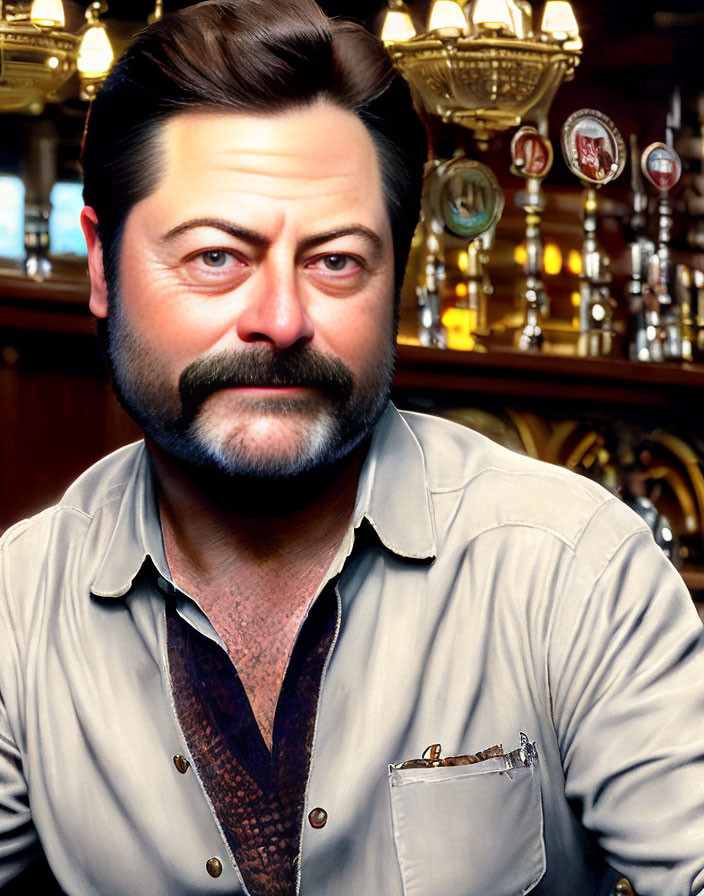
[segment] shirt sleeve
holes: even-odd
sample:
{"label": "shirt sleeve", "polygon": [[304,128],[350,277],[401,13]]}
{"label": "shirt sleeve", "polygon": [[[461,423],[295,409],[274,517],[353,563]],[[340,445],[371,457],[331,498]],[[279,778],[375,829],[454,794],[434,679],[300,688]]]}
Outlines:
{"label": "shirt sleeve", "polygon": [[0,550],[0,822],[0,891],[7,892],[6,886],[9,881],[17,879],[42,854],[37,834],[32,821],[27,786],[24,774],[21,754],[8,710],[8,702],[11,693],[12,704],[16,705],[21,691],[21,676],[17,659],[16,637],[9,616],[3,564],[4,556]]}
{"label": "shirt sleeve", "polygon": [[639,896],[687,896],[704,893],[704,629],[682,580],[635,515],[616,500],[607,502],[584,533],[575,553],[574,568],[556,610],[550,643],[548,663],[553,716],[566,777],[565,792],[587,829],[593,832],[608,862],[631,881]]}

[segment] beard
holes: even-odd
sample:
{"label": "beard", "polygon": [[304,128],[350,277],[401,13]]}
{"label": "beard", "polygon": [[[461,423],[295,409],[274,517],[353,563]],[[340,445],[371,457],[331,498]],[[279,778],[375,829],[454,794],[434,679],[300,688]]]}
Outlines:
{"label": "beard", "polygon": [[[368,440],[388,401],[396,354],[394,334],[359,382],[341,360],[300,344],[281,350],[266,345],[209,354],[195,360],[182,371],[175,389],[155,348],[148,345],[124,315],[119,297],[111,299],[109,319],[99,329],[117,398],[128,414],[142,427],[144,433],[172,457],[187,465],[195,476],[205,477],[212,484],[219,482],[277,485],[321,475],[326,478]],[[305,387],[305,392],[288,397],[249,398],[232,394],[223,402],[222,390],[254,387]]]}

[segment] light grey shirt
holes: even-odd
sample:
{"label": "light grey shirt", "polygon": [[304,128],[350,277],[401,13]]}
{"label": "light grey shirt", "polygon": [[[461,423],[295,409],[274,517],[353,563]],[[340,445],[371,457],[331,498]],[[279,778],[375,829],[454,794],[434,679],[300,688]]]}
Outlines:
{"label": "light grey shirt", "polygon": [[[680,896],[704,892],[704,631],[685,588],[638,518],[607,492],[580,477],[507,451],[463,427],[420,415],[398,413],[391,405],[378,425],[362,474],[352,524],[327,578],[337,577],[338,627],[321,685],[302,832],[299,887],[304,896],[435,896],[592,895],[605,860],[632,880],[640,896]],[[21,871],[42,847],[61,885],[70,896],[96,894],[172,896],[245,892],[193,764],[182,775],[172,757],[191,758],[174,712],[165,651],[165,592],[171,591],[146,449],[139,443],[116,452],[88,471],[71,487],[59,505],[9,530],[0,545],[0,885]],[[511,769],[500,757],[467,767],[395,769],[440,742],[445,756],[475,753],[497,743],[507,752],[518,746],[520,731],[536,744],[538,761]],[[177,592],[177,609],[189,623],[214,640],[219,638],[195,601]],[[317,806],[328,812],[325,827],[313,829],[306,817]],[[217,856],[223,874],[211,878],[205,864]]]}

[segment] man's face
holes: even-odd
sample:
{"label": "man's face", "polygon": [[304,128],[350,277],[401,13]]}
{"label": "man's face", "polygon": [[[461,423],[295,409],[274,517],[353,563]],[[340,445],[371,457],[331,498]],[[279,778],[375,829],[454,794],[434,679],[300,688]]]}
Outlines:
{"label": "man's face", "polygon": [[180,459],[229,474],[285,478],[346,456],[368,435],[385,406],[393,363],[393,261],[392,238],[375,151],[365,128],[353,115],[325,102],[274,116],[200,112],[183,113],[168,121],[155,152],[164,154],[163,168],[157,188],[128,213],[121,244],[118,293],[102,303],[95,289],[91,307],[99,317],[107,314],[111,364],[116,388],[125,405],[156,443]]}

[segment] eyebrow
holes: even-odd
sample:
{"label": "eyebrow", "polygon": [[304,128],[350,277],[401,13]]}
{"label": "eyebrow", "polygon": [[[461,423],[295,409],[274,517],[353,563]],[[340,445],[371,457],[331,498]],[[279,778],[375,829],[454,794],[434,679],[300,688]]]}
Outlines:
{"label": "eyebrow", "polygon": [[164,244],[169,242],[186,232],[200,228],[211,228],[220,230],[235,238],[257,246],[265,246],[270,242],[267,238],[255,231],[234,224],[228,221],[220,219],[201,218],[187,221],[171,229],[160,238],[160,242]]}
{"label": "eyebrow", "polygon": [[[213,218],[201,218],[190,220],[176,226],[163,235],[160,239],[160,243],[167,243],[186,232],[200,228],[211,228],[219,230],[233,237],[254,246],[263,248],[270,244],[270,239],[262,234],[226,220]],[[303,240],[299,250],[304,251],[345,236],[358,236],[365,240],[370,246],[375,255],[379,256],[383,253],[384,243],[381,237],[374,231],[362,225],[352,224],[328,231],[312,235]]]}
{"label": "eyebrow", "polygon": [[362,225],[355,224],[314,235],[305,239],[301,246],[301,250],[307,250],[342,237],[349,236],[359,236],[367,242],[376,256],[380,256],[383,252],[384,248],[384,243],[380,236],[372,230]]}

